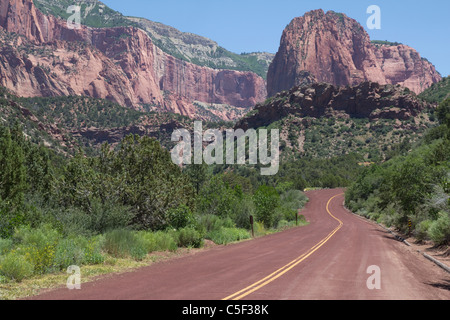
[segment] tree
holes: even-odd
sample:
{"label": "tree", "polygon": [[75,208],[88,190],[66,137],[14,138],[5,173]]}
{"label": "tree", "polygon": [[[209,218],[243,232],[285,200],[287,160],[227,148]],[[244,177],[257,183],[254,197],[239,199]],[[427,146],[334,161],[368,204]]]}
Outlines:
{"label": "tree", "polygon": [[27,190],[26,175],[25,158],[23,150],[20,147],[12,138],[11,132],[9,128],[2,128],[0,134],[0,199],[8,202],[13,206],[21,205],[23,201],[25,191]]}
{"label": "tree", "polygon": [[17,143],[12,138],[10,128],[0,128],[0,237],[8,237],[12,234],[14,227],[22,224],[23,217],[19,210],[23,207],[24,194],[27,189],[25,160],[23,151]]}
{"label": "tree", "polygon": [[274,187],[265,185],[261,185],[256,191],[253,197],[255,205],[256,216],[257,220],[263,223],[266,227],[270,227],[273,225],[275,213],[275,209],[280,205],[280,197],[278,193]]}
{"label": "tree", "polygon": [[208,168],[205,162],[201,163],[203,164],[193,164],[187,165],[184,171],[187,175],[192,183],[196,191],[197,196],[199,194],[200,190],[204,183],[208,178]]}
{"label": "tree", "polygon": [[437,115],[439,120],[441,124],[446,125],[449,129],[450,127],[450,98],[449,98],[445,100],[444,100],[439,106],[437,110]]}

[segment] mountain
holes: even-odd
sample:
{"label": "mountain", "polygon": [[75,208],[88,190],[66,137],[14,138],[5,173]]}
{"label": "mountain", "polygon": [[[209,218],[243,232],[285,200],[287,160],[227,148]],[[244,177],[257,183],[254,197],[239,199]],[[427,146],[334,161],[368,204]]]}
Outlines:
{"label": "mountain", "polygon": [[[172,27],[158,22],[154,22],[144,18],[123,16],[121,13],[110,8],[103,3],[97,0],[79,0],[75,2],[80,8],[82,24],[91,27],[99,28],[123,26],[133,26],[138,27],[145,31],[152,39],[156,46],[168,54],[178,59],[196,64],[202,66],[206,66],[215,69],[226,69],[242,71],[250,71],[255,73],[264,78],[266,77],[268,68],[275,54],[265,53],[249,53],[239,54],[233,53],[218,45],[216,42],[204,37],[194,34],[180,31]],[[71,14],[67,12],[67,8],[74,3],[69,0],[34,0],[36,7],[42,12],[48,15],[52,15],[66,20]]]}
{"label": "mountain", "polygon": [[167,148],[172,148],[171,133],[178,128],[189,128],[192,124],[192,119],[178,114],[154,112],[142,112],[127,108],[107,100],[81,96],[55,97],[36,97],[28,98],[18,97],[5,88],[0,87],[0,126],[12,126],[17,122],[22,128],[24,133],[34,144],[41,145],[56,151],[61,154],[73,154],[80,148],[87,152],[96,152],[105,141],[112,146],[117,145],[122,139],[131,134],[142,136],[149,136],[156,139]]}
{"label": "mountain", "polygon": [[268,99],[263,103],[259,104],[234,126],[246,130],[250,128],[278,128],[280,133],[282,157],[313,157],[326,158],[354,152],[358,153],[373,161],[383,160],[392,150],[398,144],[416,141],[428,128],[436,125],[436,120],[431,116],[435,106],[424,101],[407,88],[397,85],[383,85],[373,82],[364,82],[356,86],[336,86],[331,84],[314,82],[314,83],[294,87],[287,91],[283,91]]}
{"label": "mountain", "polygon": [[267,90],[269,96],[273,96],[278,92],[289,89],[304,82],[305,74],[319,82],[325,82],[340,86],[345,85],[353,86],[365,81],[377,82],[381,84],[399,84],[408,88],[418,94],[435,83],[441,80],[440,74],[436,71],[434,66],[425,59],[413,48],[401,44],[378,41],[372,42],[369,36],[362,26],[355,20],[348,17],[344,14],[331,11],[325,12],[321,9],[307,12],[304,16],[293,19],[283,32],[279,49],[269,68],[267,79]]}
{"label": "mountain", "polygon": [[[210,108],[207,112],[223,120],[232,120],[239,116],[249,107],[266,98],[265,80],[253,72],[229,70],[221,70],[204,67],[178,59],[166,53],[156,46],[146,32],[132,25],[121,25],[124,21],[119,17],[110,24],[119,26],[112,28],[95,28],[82,25],[79,29],[69,29],[65,20],[44,14],[36,8],[31,0],[0,0],[0,35],[3,45],[1,49],[0,84],[20,96],[28,97],[39,96],[57,96],[80,95],[106,99],[139,110],[169,111],[192,117],[197,117],[199,107],[196,102],[212,105],[227,105],[227,108]],[[200,113],[204,114],[204,107],[200,107]],[[55,1],[47,3],[60,3]]]}
{"label": "mountain", "polygon": [[246,53],[238,54],[231,52],[220,46],[214,41],[204,37],[195,34],[183,32],[171,27],[158,22],[154,22],[143,18],[131,17],[126,17],[132,22],[149,34],[155,44],[165,52],[181,60],[208,67],[215,69],[224,69],[253,72],[265,79],[267,75],[268,68],[275,54],[262,52],[260,53]]}

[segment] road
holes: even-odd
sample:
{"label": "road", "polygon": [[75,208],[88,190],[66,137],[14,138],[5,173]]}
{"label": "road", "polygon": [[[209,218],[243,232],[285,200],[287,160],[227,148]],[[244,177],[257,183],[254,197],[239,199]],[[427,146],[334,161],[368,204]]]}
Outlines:
{"label": "road", "polygon": [[58,300],[239,300],[450,300],[450,275],[396,239],[384,229],[349,212],[343,206],[343,189],[310,191],[307,196],[311,199],[302,212],[311,224],[251,240],[225,246],[217,246],[192,255],[153,264],[135,271],[82,284],[81,290],[70,290],[63,288],[42,294],[31,299]]}

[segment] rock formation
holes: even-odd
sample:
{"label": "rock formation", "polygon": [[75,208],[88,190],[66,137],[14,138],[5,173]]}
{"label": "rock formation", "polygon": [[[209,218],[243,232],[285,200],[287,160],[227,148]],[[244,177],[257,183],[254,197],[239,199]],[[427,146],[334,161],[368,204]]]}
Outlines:
{"label": "rock formation", "polygon": [[31,97],[38,96],[83,95],[111,100],[125,106],[141,109],[171,111],[192,117],[196,117],[196,108],[193,102],[198,101],[214,104],[226,104],[240,108],[252,106],[266,98],[266,85],[264,79],[251,72],[243,72],[227,70],[217,70],[199,66],[179,60],[165,53],[157,47],[143,30],[133,27],[101,28],[91,28],[83,26],[77,29],[69,29],[66,21],[50,16],[45,15],[35,8],[32,0],[0,0],[0,36],[3,44],[0,56],[0,85],[5,86],[19,96]]}
{"label": "rock formation", "polygon": [[263,127],[290,115],[300,118],[312,117],[316,118],[323,117],[335,118],[342,117],[367,118],[371,120],[384,119],[407,120],[418,115],[427,105],[408,89],[399,85],[383,85],[373,82],[364,82],[356,86],[343,86],[339,87],[326,83],[314,83],[309,85],[297,86],[288,91],[284,91],[277,94],[265,103],[257,105],[251,115],[239,121],[235,127],[245,129]]}
{"label": "rock formation", "polygon": [[267,87],[268,95],[272,96],[281,91],[289,89],[302,83],[305,75],[314,76],[318,82],[325,82],[340,86],[345,85],[353,86],[365,81],[377,82],[381,84],[399,84],[408,88],[416,93],[420,93],[434,83],[440,81],[441,77],[432,64],[421,58],[418,52],[405,45],[377,45],[372,43],[367,33],[359,23],[343,14],[330,11],[325,14],[323,10],[319,9],[307,13],[302,17],[295,18],[285,29],[282,36],[279,49],[269,69],[267,80]]}

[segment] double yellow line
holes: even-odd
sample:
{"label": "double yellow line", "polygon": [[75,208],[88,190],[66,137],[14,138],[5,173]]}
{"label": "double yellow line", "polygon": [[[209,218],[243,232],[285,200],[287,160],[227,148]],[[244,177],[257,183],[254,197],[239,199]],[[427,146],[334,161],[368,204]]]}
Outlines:
{"label": "double yellow line", "polygon": [[341,193],[331,198],[327,203],[326,209],[329,215],[339,222],[339,224],[336,228],[317,244],[311,248],[305,253],[274,272],[266,277],[239,291],[223,299],[224,300],[239,300],[260,289],[283,275],[302,262],[310,256],[316,251],[324,245],[335,234],[342,228],[343,222],[337,218],[330,212],[329,207],[332,200],[341,195]]}

